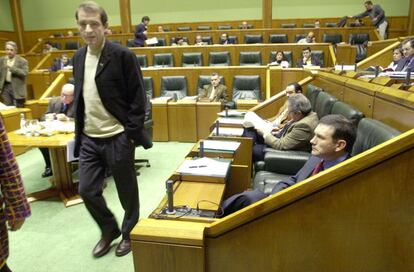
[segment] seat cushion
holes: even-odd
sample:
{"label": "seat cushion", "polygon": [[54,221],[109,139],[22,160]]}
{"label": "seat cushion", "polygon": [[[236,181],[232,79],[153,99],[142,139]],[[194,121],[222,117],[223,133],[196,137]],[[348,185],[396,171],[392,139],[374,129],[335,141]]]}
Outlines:
{"label": "seat cushion", "polygon": [[289,175],[284,175],[276,173],[265,171],[260,171],[256,173],[256,174],[253,181],[253,189],[257,189],[267,194],[270,194],[274,186],[280,181],[285,179],[289,177]]}

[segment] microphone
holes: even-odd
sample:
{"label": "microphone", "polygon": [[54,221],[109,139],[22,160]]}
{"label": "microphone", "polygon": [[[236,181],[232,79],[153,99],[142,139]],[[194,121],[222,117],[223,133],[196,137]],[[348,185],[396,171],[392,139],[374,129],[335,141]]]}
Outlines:
{"label": "microphone", "polygon": [[167,200],[167,209],[166,213],[169,214],[175,214],[176,212],[173,205],[173,180],[167,180],[166,184]]}
{"label": "microphone", "polygon": [[379,71],[379,66],[375,66],[375,77],[378,77]]}
{"label": "microphone", "polygon": [[355,63],[354,66],[354,70],[356,73],[357,69],[357,63]]}
{"label": "microphone", "polygon": [[201,140],[199,144],[199,156],[200,158],[204,157],[204,142]]}
{"label": "microphone", "polygon": [[405,85],[409,86],[410,85],[411,73],[411,68],[407,68],[406,72],[407,72],[405,80]]}
{"label": "microphone", "polygon": [[176,102],[178,98],[177,95],[177,93],[173,93],[173,101]]}
{"label": "microphone", "polygon": [[219,121],[217,120],[215,125],[216,131],[216,136],[219,136]]}
{"label": "microphone", "polygon": [[228,115],[228,106],[225,106],[225,116],[227,119]]}

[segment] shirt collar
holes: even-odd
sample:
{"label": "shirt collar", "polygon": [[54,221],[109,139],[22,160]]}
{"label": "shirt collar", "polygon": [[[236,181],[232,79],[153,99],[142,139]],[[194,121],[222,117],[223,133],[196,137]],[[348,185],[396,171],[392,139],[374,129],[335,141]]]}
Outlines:
{"label": "shirt collar", "polygon": [[324,161],[323,164],[323,169],[325,169],[325,170],[336,165],[345,160],[350,156],[348,155],[350,154],[346,153],[344,155],[332,161]]}

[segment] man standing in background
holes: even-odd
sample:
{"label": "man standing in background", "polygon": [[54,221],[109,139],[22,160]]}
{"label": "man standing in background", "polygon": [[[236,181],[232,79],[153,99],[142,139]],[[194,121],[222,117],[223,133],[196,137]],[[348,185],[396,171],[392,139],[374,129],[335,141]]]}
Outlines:
{"label": "man standing in background", "polygon": [[24,107],[25,102],[27,93],[26,86],[26,78],[28,74],[28,64],[27,60],[17,54],[17,44],[12,41],[8,41],[5,45],[6,56],[0,58],[0,88],[2,99],[4,104],[8,106],[14,105],[17,107]]}
{"label": "man standing in background", "polygon": [[372,24],[376,26],[380,36],[382,39],[386,39],[386,32],[388,24],[386,20],[385,13],[381,6],[377,4],[375,6],[372,1],[365,1],[364,5],[366,9],[366,11],[352,17],[352,18],[357,19],[363,18],[364,17],[369,16],[372,22]]}
{"label": "man standing in background", "polygon": [[134,45],[138,47],[144,47],[145,43],[145,40],[147,40],[147,32],[148,26],[150,19],[148,16],[143,16],[140,24],[138,24],[135,30],[135,34]]}
{"label": "man standing in background", "polygon": [[[81,3],[76,12],[76,18],[79,30],[87,46],[78,50],[73,57],[73,71],[75,82],[75,96],[74,100],[75,118],[75,156],[79,156],[80,168],[79,192],[87,209],[101,230],[101,238],[92,251],[93,257],[100,257],[104,255],[110,250],[112,242],[122,234],[122,239],[116,248],[115,256],[123,256],[131,251],[130,232],[137,223],[139,216],[139,201],[137,179],[134,164],[134,153],[136,145],[141,145],[145,148],[150,148],[152,144],[151,140],[144,128],[146,99],[141,71],[135,54],[125,47],[105,39],[105,31],[108,27],[108,19],[107,14],[103,8],[93,1]],[[111,170],[118,193],[118,197],[125,212],[121,228],[119,228],[114,215],[108,208],[103,195],[103,184],[106,169]]]}

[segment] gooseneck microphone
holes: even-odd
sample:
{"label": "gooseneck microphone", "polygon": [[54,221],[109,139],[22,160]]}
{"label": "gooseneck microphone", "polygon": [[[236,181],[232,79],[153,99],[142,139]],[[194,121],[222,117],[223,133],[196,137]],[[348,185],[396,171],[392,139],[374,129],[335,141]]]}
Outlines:
{"label": "gooseneck microphone", "polygon": [[199,158],[205,157],[204,156],[204,142],[201,140],[199,144]]}
{"label": "gooseneck microphone", "polygon": [[173,180],[167,180],[166,184],[167,200],[167,208],[166,213],[169,214],[175,214],[176,212],[174,208],[173,201]]}

